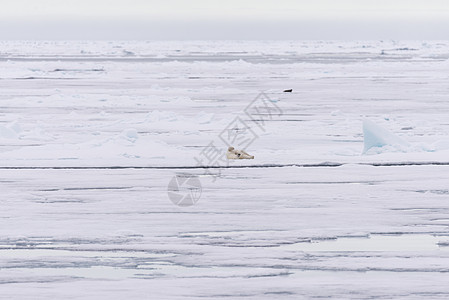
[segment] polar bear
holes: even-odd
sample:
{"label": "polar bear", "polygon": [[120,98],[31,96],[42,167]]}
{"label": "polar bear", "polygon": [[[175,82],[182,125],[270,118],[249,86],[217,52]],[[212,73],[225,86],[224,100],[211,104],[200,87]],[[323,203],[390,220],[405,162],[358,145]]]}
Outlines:
{"label": "polar bear", "polygon": [[235,147],[229,147],[226,155],[227,159],[254,159],[254,156],[250,155],[243,150],[237,150],[233,148]]}

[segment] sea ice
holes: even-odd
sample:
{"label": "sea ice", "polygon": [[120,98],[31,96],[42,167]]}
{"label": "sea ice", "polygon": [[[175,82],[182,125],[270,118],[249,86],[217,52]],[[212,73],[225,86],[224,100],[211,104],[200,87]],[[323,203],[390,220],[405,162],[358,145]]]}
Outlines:
{"label": "sea ice", "polygon": [[387,149],[392,149],[390,148],[401,150],[405,147],[411,146],[405,141],[388,130],[384,128],[370,120],[365,118],[363,121],[364,147],[363,154],[366,154],[370,149],[375,148],[383,148],[387,146],[392,146]]}
{"label": "sea ice", "polygon": [[0,125],[0,138],[5,139],[17,139],[18,137],[18,128],[15,127],[10,124],[9,124],[5,126],[4,125]]}

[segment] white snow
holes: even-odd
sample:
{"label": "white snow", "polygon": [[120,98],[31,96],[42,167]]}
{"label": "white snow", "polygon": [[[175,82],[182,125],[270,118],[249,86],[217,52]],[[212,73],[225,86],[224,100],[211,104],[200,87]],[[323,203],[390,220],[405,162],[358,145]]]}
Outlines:
{"label": "white snow", "polygon": [[[11,299],[273,299],[337,298],[342,299],[444,299],[449,297],[449,217],[448,213],[449,151],[448,92],[449,42],[445,41],[295,41],[95,42],[53,42],[1,41],[0,54],[0,298]],[[193,206],[179,208],[168,199],[167,186],[175,175],[197,175],[202,185],[201,199]],[[252,141],[245,149],[255,160],[221,161],[230,143],[237,147],[247,141],[222,141],[232,132],[241,132],[245,126],[228,127],[238,117],[252,127]],[[270,116],[265,110],[251,116],[245,113],[261,91],[269,95],[268,107],[283,113]],[[198,164],[218,167],[204,170]]]}

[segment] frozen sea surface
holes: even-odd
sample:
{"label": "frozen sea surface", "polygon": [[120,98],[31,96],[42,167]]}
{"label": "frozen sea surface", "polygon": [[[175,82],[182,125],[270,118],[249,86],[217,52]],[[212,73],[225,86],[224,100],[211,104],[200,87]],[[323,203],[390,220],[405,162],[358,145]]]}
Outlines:
{"label": "frozen sea surface", "polygon": [[[449,41],[420,42],[371,41],[341,42],[0,42],[0,299],[299,299],[328,298],[351,299],[445,299],[449,298],[449,78]],[[166,191],[172,178],[188,174],[201,181],[201,196],[194,206],[182,207],[172,204]],[[210,155],[223,156],[228,144],[245,148],[256,159],[229,163],[210,159]],[[275,114],[252,107],[262,91]],[[372,136],[364,144],[364,122]],[[220,151],[211,153],[212,144]]]}

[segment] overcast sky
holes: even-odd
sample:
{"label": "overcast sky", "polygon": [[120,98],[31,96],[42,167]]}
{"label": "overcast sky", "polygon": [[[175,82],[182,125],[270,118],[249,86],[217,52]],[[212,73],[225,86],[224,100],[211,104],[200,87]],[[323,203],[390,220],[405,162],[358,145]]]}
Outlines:
{"label": "overcast sky", "polygon": [[0,0],[0,39],[239,39],[449,39],[449,0],[261,0],[80,0]]}

